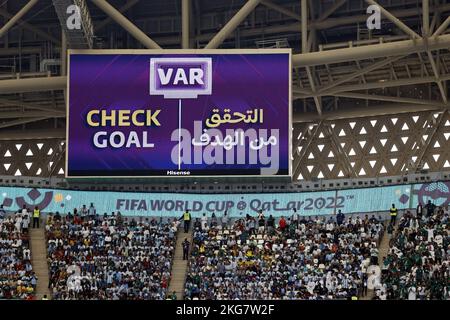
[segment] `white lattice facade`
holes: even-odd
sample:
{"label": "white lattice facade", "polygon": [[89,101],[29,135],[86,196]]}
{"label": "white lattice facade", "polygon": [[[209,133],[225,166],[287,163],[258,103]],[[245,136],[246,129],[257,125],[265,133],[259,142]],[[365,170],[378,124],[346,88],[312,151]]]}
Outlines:
{"label": "white lattice facade", "polygon": [[402,175],[423,170],[431,172],[450,171],[450,116],[448,112],[438,113],[423,112],[419,113],[394,115],[380,117],[347,119],[332,121],[325,121],[313,124],[302,124],[294,129],[294,153],[294,179],[312,180],[317,179],[358,178]]}
{"label": "white lattice facade", "polygon": [[[436,113],[423,112],[417,113],[337,120],[314,123],[305,123],[296,125],[293,132],[293,178],[301,180],[360,178],[373,178],[387,176],[399,176],[426,170],[430,172],[450,171],[450,114],[446,112]],[[60,139],[51,139],[47,140],[0,141],[1,162],[0,167],[0,175],[11,176],[32,176],[45,177],[64,176],[65,156],[65,141]]]}
{"label": "white lattice facade", "polygon": [[1,160],[0,171],[2,175],[13,176],[36,176],[41,177],[64,176],[65,158],[64,154],[65,146],[65,142],[59,139],[52,139],[50,140],[42,140],[6,141],[0,141],[0,148]]}

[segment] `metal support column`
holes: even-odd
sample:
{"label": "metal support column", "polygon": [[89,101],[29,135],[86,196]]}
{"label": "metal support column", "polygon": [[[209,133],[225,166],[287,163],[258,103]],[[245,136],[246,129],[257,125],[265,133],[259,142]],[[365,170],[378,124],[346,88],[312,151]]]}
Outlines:
{"label": "metal support column", "polygon": [[190,22],[189,20],[190,16],[190,0],[182,0],[182,48],[184,49],[188,49],[189,47]]}
{"label": "metal support column", "polygon": [[60,56],[61,54],[61,76],[66,76],[67,74],[67,41],[66,36],[64,32],[62,32],[61,45],[61,51]]}
{"label": "metal support column", "polygon": [[[61,47],[61,76],[66,76],[67,74],[67,41],[66,36],[64,31],[62,32]],[[64,88],[64,100],[67,105],[67,92]]]}
{"label": "metal support column", "polygon": [[308,11],[307,0],[301,0],[301,25],[302,45],[302,53],[307,53],[308,43],[307,39],[308,29]]}
{"label": "metal support column", "polygon": [[429,0],[423,0],[423,17],[422,21],[423,27],[423,37],[428,37],[430,32],[429,12]]}

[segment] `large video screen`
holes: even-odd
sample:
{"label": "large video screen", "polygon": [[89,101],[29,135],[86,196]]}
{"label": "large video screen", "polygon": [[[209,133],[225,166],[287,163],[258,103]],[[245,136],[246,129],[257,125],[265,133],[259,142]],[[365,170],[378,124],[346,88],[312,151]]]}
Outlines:
{"label": "large video screen", "polygon": [[68,104],[66,170],[66,177],[188,177],[211,176],[253,176],[276,177],[291,175],[291,76],[291,50],[279,49],[262,50],[199,50],[195,51],[177,50],[74,50],[69,52],[69,69],[67,97]]}

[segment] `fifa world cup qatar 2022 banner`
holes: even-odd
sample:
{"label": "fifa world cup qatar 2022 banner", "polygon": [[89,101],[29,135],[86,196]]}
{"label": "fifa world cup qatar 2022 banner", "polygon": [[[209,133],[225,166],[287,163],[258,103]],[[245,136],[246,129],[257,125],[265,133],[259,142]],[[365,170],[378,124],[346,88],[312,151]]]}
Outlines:
{"label": "fifa world cup qatar 2022 banner", "polygon": [[24,205],[31,209],[37,206],[43,213],[56,212],[66,213],[76,208],[93,203],[99,214],[108,213],[119,211],[125,216],[159,216],[164,217],[179,216],[185,210],[190,210],[194,217],[201,217],[204,212],[209,216],[214,212],[220,216],[226,209],[230,217],[240,217],[250,214],[254,215],[260,210],[275,217],[292,214],[294,207],[300,215],[308,216],[317,215],[333,215],[339,210],[345,213],[355,213],[388,212],[392,202],[400,210],[414,208],[420,203],[424,204],[431,200],[435,205],[445,207],[450,206],[450,182],[434,182],[434,183],[378,187],[370,188],[294,193],[219,194],[147,193],[119,192],[85,191],[49,189],[35,189],[15,187],[0,187],[0,203],[6,211],[16,211],[21,209]]}
{"label": "fifa world cup qatar 2022 banner", "polygon": [[263,50],[158,50],[74,50],[69,52],[68,112],[66,177],[165,177],[196,176],[291,176],[290,142],[291,134],[291,51],[283,49]]}

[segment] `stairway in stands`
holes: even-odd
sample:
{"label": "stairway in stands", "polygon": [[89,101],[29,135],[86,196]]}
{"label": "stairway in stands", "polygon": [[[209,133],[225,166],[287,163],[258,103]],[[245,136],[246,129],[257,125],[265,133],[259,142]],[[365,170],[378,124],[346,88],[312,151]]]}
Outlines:
{"label": "stairway in stands", "polygon": [[[387,231],[385,231],[383,235],[383,237],[379,245],[378,250],[379,250],[378,257],[378,264],[380,268],[381,269],[382,269],[383,263],[383,258],[387,256],[389,249],[389,243],[392,236],[387,233]],[[361,300],[371,300],[375,295],[375,291],[373,290],[368,290],[368,294],[364,297],[361,298]]]}
{"label": "stairway in stands", "polygon": [[184,289],[186,277],[188,270],[188,260],[183,260],[183,249],[182,245],[183,241],[187,238],[191,243],[191,249],[192,247],[192,229],[191,227],[188,233],[184,233],[183,227],[181,227],[178,232],[173,264],[172,265],[171,280],[170,280],[168,293],[170,294],[175,291],[178,300],[182,300],[184,295]]}
{"label": "stairway in stands", "polygon": [[381,269],[383,265],[383,260],[387,255],[389,251],[389,243],[392,236],[385,232],[385,233],[379,247],[378,263],[380,267]]}
{"label": "stairway in stands", "polygon": [[36,295],[36,299],[40,300],[45,294],[49,300],[51,297],[50,292],[48,288],[49,276],[48,264],[47,262],[45,232],[44,228],[41,224],[41,228],[36,229],[30,228],[29,230],[30,242],[30,246],[32,262],[33,269],[36,274],[38,278],[37,282]]}

